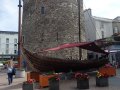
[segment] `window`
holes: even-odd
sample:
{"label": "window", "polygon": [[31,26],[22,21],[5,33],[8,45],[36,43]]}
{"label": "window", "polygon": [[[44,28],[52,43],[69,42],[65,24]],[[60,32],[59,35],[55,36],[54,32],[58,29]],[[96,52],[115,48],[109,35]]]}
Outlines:
{"label": "window", "polygon": [[15,37],[14,42],[15,43],[17,43],[17,39]]}
{"label": "window", "polygon": [[59,37],[58,35],[58,31],[57,33],[57,42]]}
{"label": "window", "polygon": [[9,54],[9,50],[6,50],[6,54]]}
{"label": "window", "polygon": [[102,38],[104,38],[104,31],[101,31]]}
{"label": "window", "polygon": [[114,35],[116,33],[118,33],[118,27],[114,27],[113,31]]}
{"label": "window", "polygon": [[41,10],[41,14],[45,14],[45,9],[42,5]]}
{"label": "window", "polygon": [[14,44],[14,50],[17,50],[17,44]]}
{"label": "window", "polygon": [[9,49],[9,44],[6,44],[6,49]]}
{"label": "window", "polygon": [[9,44],[6,44],[6,54],[9,54]]}
{"label": "window", "polygon": [[14,54],[17,54],[17,50],[14,50]]}
{"label": "window", "polygon": [[88,53],[88,59],[93,59],[94,57],[92,53]]}
{"label": "window", "polygon": [[14,46],[17,46],[17,44],[14,44]]}
{"label": "window", "polygon": [[6,43],[9,43],[9,38],[6,38]]}
{"label": "window", "polygon": [[24,44],[25,43],[25,39],[23,35],[22,37],[22,43]]}

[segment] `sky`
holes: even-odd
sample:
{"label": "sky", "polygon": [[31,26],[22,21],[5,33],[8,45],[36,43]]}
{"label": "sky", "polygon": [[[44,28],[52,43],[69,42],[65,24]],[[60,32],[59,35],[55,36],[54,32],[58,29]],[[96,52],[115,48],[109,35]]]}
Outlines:
{"label": "sky", "polygon": [[120,0],[84,0],[84,5],[83,3],[84,9],[91,8],[92,10],[92,15],[95,16],[107,18],[113,19],[118,16],[120,16]]}
{"label": "sky", "polygon": [[[0,30],[3,31],[18,31],[18,5],[17,7],[18,3],[19,0],[0,0],[1,1],[0,4]],[[84,9],[86,9],[91,8],[92,10],[92,15],[94,16],[108,18],[112,19],[118,16],[120,16],[120,0],[84,0]]]}
{"label": "sky", "polygon": [[0,31],[17,31],[18,29],[18,0],[0,0]]}

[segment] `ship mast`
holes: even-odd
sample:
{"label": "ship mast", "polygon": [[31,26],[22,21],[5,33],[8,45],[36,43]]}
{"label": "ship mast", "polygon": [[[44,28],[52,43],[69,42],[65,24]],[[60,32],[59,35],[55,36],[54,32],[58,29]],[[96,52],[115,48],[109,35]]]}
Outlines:
{"label": "ship mast", "polygon": [[[81,6],[80,8],[81,3],[80,5],[80,0],[77,0],[78,4],[78,23],[79,35],[79,42],[81,42],[81,33],[80,20],[80,10]],[[79,49],[79,60],[81,60],[82,56],[82,51],[80,47]]]}
{"label": "ship mast", "polygon": [[21,4],[21,0],[19,0],[19,6],[18,4],[19,10],[18,23],[18,63],[20,69],[21,67],[21,58],[22,60],[21,53],[21,9],[22,5]]}

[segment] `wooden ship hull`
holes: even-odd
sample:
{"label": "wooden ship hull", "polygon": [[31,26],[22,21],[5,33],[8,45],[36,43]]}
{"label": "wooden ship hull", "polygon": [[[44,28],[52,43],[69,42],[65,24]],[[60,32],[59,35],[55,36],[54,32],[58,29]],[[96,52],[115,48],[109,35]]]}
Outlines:
{"label": "wooden ship hull", "polygon": [[107,62],[108,64],[108,60],[107,59],[95,60],[69,60],[54,58],[41,56],[36,54],[32,53],[25,49],[23,49],[23,52],[27,59],[27,61],[33,69],[33,71],[42,72],[50,72],[48,71],[63,72],[75,71],[86,70],[93,69],[97,68],[96,69],[106,64]]}

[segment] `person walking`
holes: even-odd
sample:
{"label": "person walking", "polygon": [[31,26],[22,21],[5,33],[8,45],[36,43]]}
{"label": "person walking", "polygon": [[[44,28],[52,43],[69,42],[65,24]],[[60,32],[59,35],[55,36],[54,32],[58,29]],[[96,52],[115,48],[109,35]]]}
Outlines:
{"label": "person walking", "polygon": [[11,65],[11,61],[8,61],[7,71],[8,79],[8,83],[9,85],[12,84],[13,80],[13,66]]}

